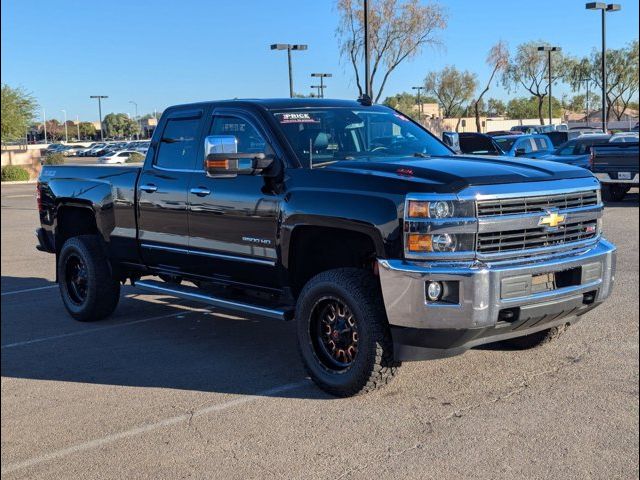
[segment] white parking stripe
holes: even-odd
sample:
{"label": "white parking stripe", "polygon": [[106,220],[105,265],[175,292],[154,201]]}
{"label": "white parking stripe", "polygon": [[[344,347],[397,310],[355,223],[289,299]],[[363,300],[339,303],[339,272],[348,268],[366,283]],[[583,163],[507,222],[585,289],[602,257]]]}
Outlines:
{"label": "white parking stripe", "polygon": [[243,395],[229,401],[207,407],[188,413],[172,417],[153,423],[146,424],[130,429],[69,447],[2,467],[1,471],[3,475],[49,461],[59,459],[77,453],[97,448],[124,439],[191,420],[193,418],[226,410],[233,407],[256,401],[266,396],[270,396],[296,389],[309,384],[307,380],[283,385],[248,395]]}
{"label": "white parking stripe", "polygon": [[46,286],[27,289],[13,291],[5,292],[1,293],[1,296],[11,295],[30,292],[42,290],[47,289],[56,288],[59,286],[57,285],[50,285]]}
{"label": "white parking stripe", "polygon": [[187,310],[179,312],[150,318],[137,320],[129,322],[101,327],[92,328],[75,332],[45,337],[2,345],[1,349],[5,349],[28,345],[47,341],[70,337],[81,335],[123,327],[162,319],[176,317],[193,313],[197,313],[208,312],[208,310]]}

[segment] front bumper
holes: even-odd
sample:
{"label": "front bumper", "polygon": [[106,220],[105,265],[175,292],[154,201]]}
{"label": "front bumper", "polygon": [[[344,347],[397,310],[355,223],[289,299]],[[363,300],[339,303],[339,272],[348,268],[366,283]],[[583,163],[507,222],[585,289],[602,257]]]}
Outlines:
{"label": "front bumper", "polygon": [[[429,349],[429,356],[448,356],[478,345],[524,335],[565,323],[571,323],[573,319],[600,304],[610,295],[614,279],[617,248],[606,240],[602,239],[591,248],[578,254],[568,254],[562,257],[522,264],[497,265],[473,264],[444,266],[433,263],[429,264],[399,260],[379,260],[380,279],[385,306],[397,351],[409,351],[402,345]],[[532,276],[569,271],[575,273],[575,281],[569,286],[531,293]],[[457,301],[452,303],[426,301],[426,281],[450,282],[458,287]],[[505,310],[511,317],[506,322]]]}

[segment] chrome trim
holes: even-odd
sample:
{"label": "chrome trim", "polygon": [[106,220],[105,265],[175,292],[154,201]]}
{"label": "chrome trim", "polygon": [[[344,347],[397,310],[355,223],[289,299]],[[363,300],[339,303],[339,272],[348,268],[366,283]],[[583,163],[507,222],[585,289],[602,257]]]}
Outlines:
{"label": "chrome trim", "polygon": [[[547,215],[543,212],[512,215],[499,215],[482,217],[478,223],[478,233],[503,232],[514,230],[530,229],[540,227],[539,220],[543,217]],[[566,216],[561,225],[565,225],[583,221],[596,220],[602,217],[602,211],[603,205],[599,205],[590,207],[583,207],[576,209],[563,209],[556,211]]]}
{"label": "chrome trim", "polygon": [[557,253],[568,252],[597,244],[601,239],[600,235],[596,237],[586,240],[545,247],[534,248],[522,250],[515,250],[497,253],[477,253],[477,260],[489,262],[496,260],[513,258],[534,257],[540,254],[551,252]]}
{"label": "chrome trim", "polygon": [[[497,323],[499,311],[504,308],[533,305],[556,299],[562,299],[579,294],[597,290],[596,303],[604,301],[611,293],[615,277],[616,247],[603,238],[591,248],[578,254],[524,264],[489,265],[476,262],[448,265],[433,263],[420,264],[403,260],[383,259],[378,260],[380,282],[387,315],[390,325],[418,328],[464,329],[493,326]],[[501,299],[501,280],[504,278],[562,271],[597,262],[601,264],[601,278],[585,284],[518,298],[513,301]],[[427,302],[423,292],[425,281],[458,281],[460,286],[459,293],[459,305],[438,304],[437,308]]]}
{"label": "chrome trim", "polygon": [[272,318],[285,320],[286,316],[286,312],[282,310],[271,309],[250,304],[227,300],[217,297],[206,295],[188,290],[189,287],[175,288],[166,287],[159,282],[139,280],[134,283],[136,287],[156,292],[167,293],[178,297],[192,300],[201,301],[219,308],[246,313],[255,314]]}
{"label": "chrome trim", "polygon": [[640,174],[636,174],[632,179],[626,180],[615,179],[611,178],[608,173],[596,173],[595,175],[602,184],[640,184]]}
{"label": "chrome trim", "polygon": [[474,186],[468,187],[458,193],[458,198],[462,200],[488,200],[506,198],[528,197],[574,193],[591,190],[600,190],[600,184],[596,178],[592,176],[574,179],[542,181],[538,182],[528,182],[496,185]]}
{"label": "chrome trim", "polygon": [[185,173],[205,173],[204,169],[200,170],[196,169],[175,169],[163,167],[157,166],[159,165],[152,164],[152,168],[162,171],[172,172]]}
{"label": "chrome trim", "polygon": [[225,260],[230,260],[271,266],[275,266],[276,262],[271,260],[267,260],[255,258],[243,257],[218,253],[206,252],[196,250],[164,246],[142,243],[141,247],[150,249],[170,251],[187,254],[191,254],[208,257],[217,258]]}
{"label": "chrome trim", "polygon": [[447,233],[468,233],[475,234],[478,229],[478,222],[476,218],[459,218],[437,219],[427,219],[407,218],[405,221],[405,234],[412,233],[422,233],[437,232],[445,229]]}

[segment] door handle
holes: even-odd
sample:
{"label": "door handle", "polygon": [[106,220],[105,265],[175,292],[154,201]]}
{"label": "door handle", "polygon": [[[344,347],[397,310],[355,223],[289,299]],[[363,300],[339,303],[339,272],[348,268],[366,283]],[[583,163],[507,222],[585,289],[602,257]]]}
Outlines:
{"label": "door handle", "polygon": [[156,192],[158,188],[156,185],[152,184],[148,184],[144,185],[141,185],[140,188],[143,191],[148,193],[152,193]]}
{"label": "door handle", "polygon": [[211,191],[208,189],[204,187],[195,187],[189,190],[191,191],[189,192],[200,197],[204,197],[210,195]]}

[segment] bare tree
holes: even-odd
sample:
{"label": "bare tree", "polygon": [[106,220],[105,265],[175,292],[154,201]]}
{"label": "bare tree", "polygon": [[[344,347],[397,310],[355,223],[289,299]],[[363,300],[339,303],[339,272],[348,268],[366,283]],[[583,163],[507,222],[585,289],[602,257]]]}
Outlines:
{"label": "bare tree", "polygon": [[[547,54],[538,51],[538,46],[546,44],[541,41],[524,43],[518,46],[515,54],[504,71],[502,79],[504,86],[515,89],[522,87],[538,100],[538,115],[540,122],[544,125],[543,107],[545,98],[548,94],[549,86],[549,76],[547,68]],[[567,71],[565,59],[560,52],[554,52],[551,83],[554,83],[563,78]]]}
{"label": "bare tree", "polygon": [[474,107],[476,126],[477,132],[481,132],[480,111],[480,107],[482,104],[482,98],[490,88],[496,74],[503,72],[507,69],[509,62],[509,53],[507,44],[502,41],[498,41],[490,50],[486,59],[486,64],[492,68],[491,73],[489,78],[483,91],[479,94],[474,103]]}
{"label": "bare tree", "polygon": [[[436,2],[423,5],[417,0],[369,0],[370,5],[369,18],[369,35],[371,58],[370,89],[375,102],[379,101],[390,75],[402,62],[418,55],[425,46],[435,46],[441,43],[435,35],[447,26],[447,17],[443,7]],[[364,51],[364,14],[362,0],[337,0],[337,6],[341,19],[337,31],[340,41],[341,55],[349,61],[354,71],[357,86],[360,96],[365,89],[358,70],[363,63]],[[381,78],[376,87],[376,79],[381,76]]]}
{"label": "bare tree", "polygon": [[436,72],[429,72],[424,83],[426,91],[435,97],[442,108],[443,112],[443,117],[448,118],[455,117],[461,117],[468,109],[477,86],[477,80],[476,75],[466,71],[463,72],[458,70],[453,66],[447,66],[442,71]]}

